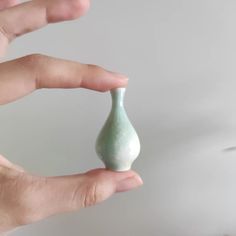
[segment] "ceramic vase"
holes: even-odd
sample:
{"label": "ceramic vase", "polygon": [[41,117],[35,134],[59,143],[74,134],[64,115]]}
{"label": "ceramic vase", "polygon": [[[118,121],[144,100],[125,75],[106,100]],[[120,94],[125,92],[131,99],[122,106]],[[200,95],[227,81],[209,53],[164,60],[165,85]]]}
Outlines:
{"label": "ceramic vase", "polygon": [[96,151],[99,157],[104,163],[107,169],[115,171],[126,171],[130,169],[133,162],[138,156],[140,152],[140,142],[138,136],[127,115],[123,104],[126,88],[118,88],[110,91],[112,99],[112,107],[109,115],[103,127],[98,136],[96,143]]}

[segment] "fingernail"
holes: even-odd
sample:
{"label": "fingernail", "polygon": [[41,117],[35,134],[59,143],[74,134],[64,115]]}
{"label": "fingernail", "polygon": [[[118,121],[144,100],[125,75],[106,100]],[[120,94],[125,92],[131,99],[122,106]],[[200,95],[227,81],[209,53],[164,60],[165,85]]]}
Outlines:
{"label": "fingernail", "polygon": [[118,73],[110,71],[109,72],[123,80],[127,80],[126,81],[130,79],[125,75]]}
{"label": "fingernail", "polygon": [[132,177],[130,177],[119,182],[118,182],[116,190],[116,192],[122,192],[130,190],[138,187],[142,185],[143,183],[143,182],[140,176],[136,175]]}

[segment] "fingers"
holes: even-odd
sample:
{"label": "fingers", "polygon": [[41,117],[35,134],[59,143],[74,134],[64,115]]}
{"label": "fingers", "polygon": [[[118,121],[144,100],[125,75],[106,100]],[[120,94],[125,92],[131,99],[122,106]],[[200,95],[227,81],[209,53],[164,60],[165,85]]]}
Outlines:
{"label": "fingers", "polygon": [[118,87],[123,87],[127,85],[128,79],[122,75],[110,72],[100,67],[93,65],[87,65],[76,62],[68,61],[40,55],[32,55],[21,58],[0,64],[0,104],[4,104],[13,101],[30,93],[36,89],[45,88],[77,88],[81,87],[98,91],[106,91]]}
{"label": "fingers", "polygon": [[94,205],[107,199],[116,192],[127,191],[142,185],[142,180],[135,172],[131,171],[121,173],[101,169],[97,169],[84,174],[69,176],[48,178],[46,179],[39,179],[38,183],[34,183],[35,187],[31,188],[30,193],[31,194],[30,199],[31,207],[27,207],[31,209],[27,218],[36,221],[49,216],[63,212],[80,210],[80,208]]}
{"label": "fingers", "polygon": [[17,4],[19,2],[16,0],[1,0],[0,3],[0,10],[2,10],[6,8],[11,7]]}
{"label": "fingers", "polygon": [[[56,22],[70,20],[78,18],[85,14],[89,8],[89,0],[34,0],[26,2],[21,4],[15,5],[17,1],[15,0],[0,0],[4,2],[0,4],[5,9],[0,11],[0,57],[5,55],[6,50],[9,43],[11,41],[16,37],[21,35],[38,29],[45,26],[49,23],[54,23]],[[13,6],[14,7],[5,8],[9,6]]]}
{"label": "fingers", "polygon": [[23,34],[40,28],[48,24],[48,23],[52,23],[67,20],[71,20],[79,17],[85,14],[89,7],[89,0],[33,0],[15,6],[4,10],[0,12],[0,26],[1,30],[4,34],[10,41],[16,37]]}

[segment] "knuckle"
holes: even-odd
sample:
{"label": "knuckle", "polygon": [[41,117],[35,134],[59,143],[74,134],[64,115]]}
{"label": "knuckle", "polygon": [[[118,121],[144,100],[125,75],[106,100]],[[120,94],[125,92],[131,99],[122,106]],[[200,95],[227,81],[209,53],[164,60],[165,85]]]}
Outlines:
{"label": "knuckle", "polygon": [[31,54],[29,55],[28,55],[19,59],[19,63],[24,67],[26,67],[31,74],[31,78],[34,78],[34,81],[36,89],[40,89],[41,88],[40,77],[42,70],[45,74],[44,66],[45,68],[45,65],[49,64],[49,57],[46,56],[41,54]]}
{"label": "knuckle", "polygon": [[[92,64],[86,64],[88,65],[84,65],[84,74],[86,74],[90,76],[85,76],[83,77],[87,78],[82,81],[82,86],[86,87],[84,88],[89,88],[100,92],[104,92],[108,90],[104,84],[104,71],[105,71],[102,67]],[[92,77],[95,76],[98,78],[95,80],[93,80],[88,77]]]}
{"label": "knuckle", "polygon": [[87,187],[84,193],[84,195],[82,205],[84,207],[88,207],[96,204],[98,200],[98,196],[97,185],[98,184],[94,183],[93,184]]}
{"label": "knuckle", "polygon": [[9,219],[11,224],[17,226],[23,225],[28,223],[28,212],[29,206],[27,200],[28,199],[25,199],[24,176],[23,174],[15,172],[6,168],[0,166],[0,180],[1,184],[0,193],[0,207],[4,207],[3,208],[2,210],[4,214],[4,210],[8,216],[9,214]]}
{"label": "knuckle", "polygon": [[31,54],[29,55],[28,55],[24,57],[21,58],[21,62],[25,65],[26,65],[32,68],[33,66],[33,68],[39,64],[39,63],[46,57],[40,54]]}
{"label": "knuckle", "polygon": [[12,39],[12,37],[6,29],[5,26],[1,25],[0,26],[0,34],[8,40],[6,41],[10,42]]}
{"label": "knuckle", "polygon": [[24,225],[32,223],[36,221],[37,221],[35,208],[35,204],[33,196],[33,191],[34,185],[33,178],[24,174],[22,174],[15,182],[16,196],[12,198],[12,207],[14,207],[14,220],[17,225]]}
{"label": "knuckle", "polygon": [[27,195],[28,195],[26,190],[20,190],[19,193],[17,201],[18,208],[17,212],[15,212],[16,221],[18,225],[24,225],[28,224],[32,222],[31,211],[31,206],[29,201],[28,200]]}
{"label": "knuckle", "polygon": [[103,200],[103,195],[99,186],[100,186],[98,182],[94,181],[91,179],[87,177],[83,185],[76,186],[74,189],[74,190],[71,195],[71,209],[73,210],[77,210],[80,208],[84,208],[95,205],[97,203],[98,203]]}
{"label": "knuckle", "polygon": [[107,198],[107,195],[106,190],[103,185],[102,183],[98,182],[94,182],[92,183],[87,185],[84,190],[82,196],[82,201],[81,203],[82,207],[86,208],[87,207],[92,206],[96,204],[101,202]]}

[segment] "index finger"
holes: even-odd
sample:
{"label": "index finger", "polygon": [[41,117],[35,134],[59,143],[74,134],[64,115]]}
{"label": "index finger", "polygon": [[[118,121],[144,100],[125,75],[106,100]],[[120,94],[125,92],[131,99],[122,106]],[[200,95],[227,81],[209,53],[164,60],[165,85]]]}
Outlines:
{"label": "index finger", "polygon": [[26,2],[0,11],[0,53],[3,52],[8,43],[16,37],[21,35],[38,29],[45,26],[49,23],[53,23],[61,21],[70,20],[78,18],[86,13],[89,8],[89,0],[35,0]]}
{"label": "index finger", "polygon": [[119,87],[125,87],[128,82],[128,78],[120,74],[108,71],[98,66],[82,64],[81,63],[49,57],[42,55],[34,54],[36,55],[31,55],[11,61],[5,62],[0,64],[0,105],[13,101],[30,93],[36,89],[47,88],[78,88],[80,87],[103,92]]}

